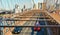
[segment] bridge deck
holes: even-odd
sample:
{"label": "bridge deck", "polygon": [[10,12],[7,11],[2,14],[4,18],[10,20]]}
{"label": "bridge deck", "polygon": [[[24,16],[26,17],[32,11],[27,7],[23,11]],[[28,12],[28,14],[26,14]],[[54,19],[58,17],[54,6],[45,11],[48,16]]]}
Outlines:
{"label": "bridge deck", "polygon": [[[10,28],[6,28],[2,31],[4,31],[4,35],[8,35],[6,34],[11,35],[12,35],[11,31],[15,28],[8,29]],[[22,25],[28,21],[16,21],[15,24],[16,25],[20,25],[18,26]],[[22,14],[23,16],[24,17],[29,14],[31,17],[34,15],[33,13],[29,12],[26,14],[27,13],[23,14],[25,13]],[[11,17],[10,18],[14,16],[10,15],[9,17],[9,14],[7,15],[2,16],[7,18]],[[30,18],[21,18],[20,20],[24,19],[25,20],[25,19],[30,20]],[[16,14],[15,17],[19,17],[19,13],[18,16]],[[9,30],[7,33],[6,30]]]}
{"label": "bridge deck", "polygon": [[54,18],[60,25],[60,15],[56,14],[52,14],[51,14],[53,18],[54,16]]}
{"label": "bridge deck", "polygon": [[[52,18],[54,18],[58,23],[60,23],[60,16],[58,14],[48,13]],[[20,21],[20,22],[16,22],[16,24],[18,24],[18,25],[23,25],[26,21],[22,21],[22,22]],[[29,12],[27,14],[26,13],[22,15],[25,16],[28,14],[31,16],[33,15],[33,11]],[[11,33],[12,30],[11,31],[9,31],[3,35],[7,35],[8,34],[8,35],[12,35],[12,33]],[[22,18],[22,19],[29,19],[30,20],[30,18]],[[7,30],[7,28],[6,29],[4,29],[4,33]],[[35,12],[34,13],[37,13],[37,11]],[[9,27],[8,30],[9,30]],[[38,12],[39,13],[39,12]],[[18,16],[19,16],[19,15]],[[12,16],[13,17],[13,16]],[[18,23],[19,23],[19,24]],[[21,23],[22,23],[22,24]]]}

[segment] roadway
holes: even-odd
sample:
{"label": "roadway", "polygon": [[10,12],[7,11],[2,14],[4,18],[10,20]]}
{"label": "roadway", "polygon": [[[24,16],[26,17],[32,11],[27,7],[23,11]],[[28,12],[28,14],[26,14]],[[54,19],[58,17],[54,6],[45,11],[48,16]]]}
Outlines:
{"label": "roadway", "polygon": [[[41,30],[38,32],[38,31],[35,31],[33,30],[33,27],[29,28],[27,27],[27,28],[24,28],[22,29],[20,34],[13,34],[13,35],[47,35],[47,33],[48,32],[46,28],[41,28]],[[34,25],[36,21],[27,21],[23,26],[34,26]],[[46,23],[47,21],[46,20],[45,21],[39,21],[39,23],[40,25],[46,25]],[[43,14],[41,13],[39,14],[39,16],[43,16]],[[37,19],[37,18],[32,18],[30,20],[32,20],[32,19]],[[39,18],[40,20],[41,18]],[[44,19],[44,18],[43,18]],[[50,31],[50,30],[49,31]],[[49,33],[50,33],[50,32]]]}
{"label": "roadway", "polygon": [[[16,23],[12,23],[14,22],[6,21],[8,22],[2,22],[5,24],[9,26],[13,25],[17,25],[15,26],[20,25],[18,26],[23,25],[24,25],[25,21],[16,21]],[[2,34],[8,35],[6,34],[12,35],[11,31],[15,28],[10,29],[12,28],[9,28],[5,27],[3,31],[4,33]],[[6,17],[3,18],[7,18],[12,17],[12,18],[21,16],[21,15],[18,14],[18,15],[13,16],[15,15],[6,16],[5,14]],[[23,16],[31,16],[35,14],[36,13],[31,13],[31,11],[29,15],[29,13],[22,15]],[[31,18],[21,18],[24,19],[28,19],[29,20]],[[18,19],[22,20],[19,18],[18,18]],[[8,30],[8,31],[7,32],[7,30]]]}
{"label": "roadway", "polygon": [[[49,28],[41,28],[41,30],[39,32],[38,31],[33,31],[33,27],[30,28],[22,28],[21,33],[20,34],[12,34],[12,35],[53,35],[51,34],[52,32]],[[23,26],[34,26],[35,23],[35,21],[28,21],[26,23],[23,24]],[[44,18],[44,17],[43,18],[39,18],[39,19],[44,19],[44,21],[39,21],[39,23],[40,25],[47,25],[48,22],[45,19],[47,19],[47,18]],[[48,16],[43,13],[40,13],[39,16],[43,16],[44,15],[45,16]],[[32,19],[37,19],[37,18],[30,18],[30,20],[32,20]],[[48,18],[48,19],[51,19],[51,18]],[[35,16],[37,16],[36,14]],[[53,20],[53,19],[52,19]]]}
{"label": "roadway", "polygon": [[[21,33],[19,34],[12,34],[15,35],[31,35],[32,30],[30,29],[32,28],[22,28]],[[30,25],[34,26],[35,22],[36,21],[28,21],[22,25],[25,26],[30,26],[28,25],[32,26]],[[30,18],[30,20],[35,19],[37,18]],[[34,15],[37,16],[38,16],[38,14]]]}

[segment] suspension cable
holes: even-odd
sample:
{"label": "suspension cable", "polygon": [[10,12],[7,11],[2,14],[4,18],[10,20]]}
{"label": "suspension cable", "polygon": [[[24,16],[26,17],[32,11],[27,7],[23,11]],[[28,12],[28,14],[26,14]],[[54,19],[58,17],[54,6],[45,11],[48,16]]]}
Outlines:
{"label": "suspension cable", "polygon": [[4,6],[2,0],[0,0],[1,5],[4,9]]}

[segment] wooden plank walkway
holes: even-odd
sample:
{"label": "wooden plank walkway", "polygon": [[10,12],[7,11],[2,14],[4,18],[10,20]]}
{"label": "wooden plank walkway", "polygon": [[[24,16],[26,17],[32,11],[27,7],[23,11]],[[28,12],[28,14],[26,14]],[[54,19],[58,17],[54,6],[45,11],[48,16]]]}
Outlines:
{"label": "wooden plank walkway", "polygon": [[60,15],[55,13],[51,13],[47,12],[48,16],[49,15],[60,24]]}

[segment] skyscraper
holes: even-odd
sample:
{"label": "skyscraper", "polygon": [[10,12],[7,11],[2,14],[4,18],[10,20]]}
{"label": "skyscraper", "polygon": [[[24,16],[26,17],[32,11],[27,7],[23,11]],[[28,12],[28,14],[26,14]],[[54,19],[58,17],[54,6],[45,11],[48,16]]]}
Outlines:
{"label": "skyscraper", "polygon": [[16,4],[15,7],[15,13],[19,13],[20,11],[19,5]]}

